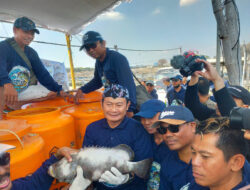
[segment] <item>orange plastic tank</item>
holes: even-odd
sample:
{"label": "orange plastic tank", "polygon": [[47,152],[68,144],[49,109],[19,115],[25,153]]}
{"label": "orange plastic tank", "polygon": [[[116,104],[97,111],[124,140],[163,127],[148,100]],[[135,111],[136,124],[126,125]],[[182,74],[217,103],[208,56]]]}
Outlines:
{"label": "orange plastic tank", "polygon": [[[56,107],[61,109],[62,110],[63,110],[69,107],[74,105],[73,102],[74,101],[67,102],[61,97],[55,97],[55,98],[43,101],[26,104],[22,106],[22,109],[32,108],[39,107]],[[85,94],[84,99],[81,100],[81,102],[96,102],[101,100],[102,96],[102,91],[100,90],[96,90],[98,91],[94,91],[87,94]]]}
{"label": "orange plastic tank", "polygon": [[30,125],[29,127],[24,120],[0,120],[0,142],[16,146],[16,148],[9,151],[11,156],[10,167],[11,179],[13,180],[18,178],[23,177],[32,173],[41,166],[42,163],[45,159],[45,145],[43,140],[38,134],[34,134],[30,133],[32,129]]}
{"label": "orange plastic tank", "polygon": [[59,108],[30,108],[23,110],[18,110],[10,112],[6,115],[7,119],[20,119],[27,120],[27,123],[31,125],[32,129],[32,133],[36,133],[40,135],[44,140],[45,144],[45,148],[46,158],[49,158],[49,153],[51,149],[55,146],[59,148],[65,146],[75,148],[75,132],[74,121],[73,117],[67,114],[61,113]]}
{"label": "orange plastic tank", "polygon": [[76,136],[76,140],[77,148],[81,148],[87,126],[91,123],[93,122],[101,119],[105,117],[104,116],[101,106],[101,101],[98,102],[82,103],[81,102],[80,105],[77,105],[73,106],[64,110],[64,112],[73,116],[75,120]]}

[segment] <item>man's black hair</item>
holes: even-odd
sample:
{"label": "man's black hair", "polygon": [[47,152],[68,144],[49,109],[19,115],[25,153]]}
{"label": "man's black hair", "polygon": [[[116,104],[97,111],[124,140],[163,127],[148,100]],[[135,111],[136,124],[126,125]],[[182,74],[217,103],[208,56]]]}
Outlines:
{"label": "man's black hair", "polygon": [[204,135],[209,134],[211,133],[216,134],[219,136],[218,140],[216,144],[216,147],[223,151],[224,157],[226,161],[230,161],[228,160],[233,156],[237,154],[241,154],[245,156],[246,158],[247,152],[247,148],[246,141],[244,138],[244,132],[238,129],[231,129],[229,125],[229,118],[225,117],[218,117],[216,118],[210,118],[199,123],[196,129],[196,134]]}

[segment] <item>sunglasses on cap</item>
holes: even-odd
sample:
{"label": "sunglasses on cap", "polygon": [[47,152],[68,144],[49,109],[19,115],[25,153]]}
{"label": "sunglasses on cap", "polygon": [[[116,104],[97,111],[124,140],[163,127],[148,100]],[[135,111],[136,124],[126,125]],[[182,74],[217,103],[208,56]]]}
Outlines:
{"label": "sunglasses on cap", "polygon": [[10,160],[10,153],[9,152],[5,152],[1,154],[0,155],[0,166],[4,166],[8,164],[9,164]]}
{"label": "sunglasses on cap", "polygon": [[179,131],[179,126],[181,125],[168,125],[168,127],[164,127],[160,125],[157,129],[157,131],[158,133],[164,135],[162,134],[166,134],[168,130],[172,133],[178,133]]}
{"label": "sunglasses on cap", "polygon": [[90,44],[84,45],[84,49],[87,51],[90,51],[90,49],[95,49],[97,47],[97,43],[94,43]]}

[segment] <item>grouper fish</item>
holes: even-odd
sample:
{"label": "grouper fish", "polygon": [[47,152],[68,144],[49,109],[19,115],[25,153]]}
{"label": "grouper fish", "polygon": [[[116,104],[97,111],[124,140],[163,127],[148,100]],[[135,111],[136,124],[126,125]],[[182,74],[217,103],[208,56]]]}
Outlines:
{"label": "grouper fish", "polygon": [[[77,153],[71,155],[72,159],[72,162],[69,162],[64,158],[50,166],[48,172],[51,176],[57,179],[61,182],[65,182],[73,184],[77,174],[77,167],[81,166],[83,173],[83,179],[81,183],[81,190],[85,189],[90,185],[92,181],[98,181],[103,173],[108,170],[110,171],[112,167],[116,167],[122,174],[133,173],[141,178],[147,178],[151,167],[152,162],[151,158],[143,160],[137,162],[133,162],[134,156],[134,152],[128,145],[122,144],[112,148],[96,147],[87,147],[81,150]],[[72,187],[71,190],[75,190]]]}

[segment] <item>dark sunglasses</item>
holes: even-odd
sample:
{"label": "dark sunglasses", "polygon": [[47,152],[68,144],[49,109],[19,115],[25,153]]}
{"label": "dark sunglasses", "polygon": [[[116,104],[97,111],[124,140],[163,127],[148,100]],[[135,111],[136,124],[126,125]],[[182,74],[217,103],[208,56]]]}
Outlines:
{"label": "dark sunglasses", "polygon": [[167,133],[167,129],[168,130],[172,133],[178,133],[179,131],[179,125],[168,125],[168,127],[164,127],[160,125],[157,129],[157,131],[159,134],[163,134],[162,135]]}
{"label": "dark sunglasses", "polygon": [[87,51],[91,50],[89,49],[94,49],[98,46],[97,45],[96,43],[91,43],[93,44],[88,44],[84,46],[84,49]]}
{"label": "dark sunglasses", "polygon": [[5,166],[5,165],[9,164],[10,160],[10,153],[9,152],[5,152],[1,154],[0,155],[0,164],[1,166]]}

